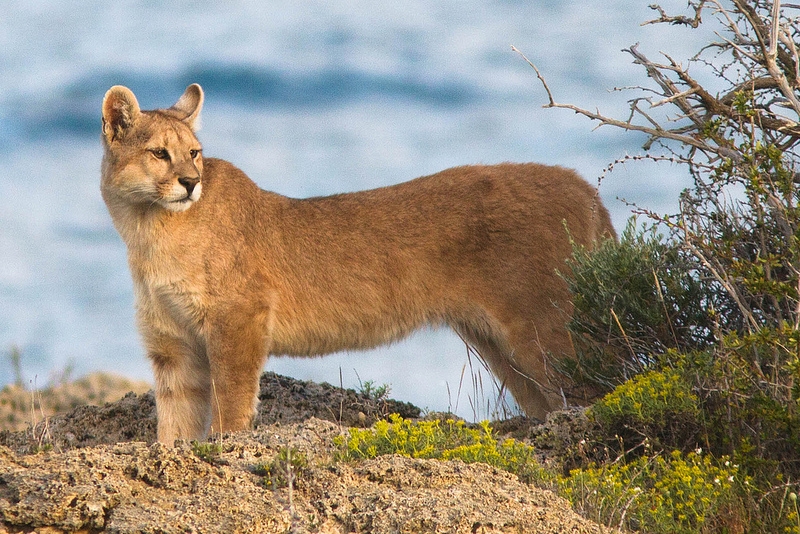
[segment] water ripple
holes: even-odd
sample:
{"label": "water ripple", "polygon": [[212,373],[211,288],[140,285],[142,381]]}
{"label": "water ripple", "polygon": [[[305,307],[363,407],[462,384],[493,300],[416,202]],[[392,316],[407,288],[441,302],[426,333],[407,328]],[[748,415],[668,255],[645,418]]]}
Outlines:
{"label": "water ripple", "polygon": [[28,97],[24,106],[14,102],[0,102],[0,138],[8,145],[14,140],[50,138],[56,136],[98,136],[100,102],[105,92],[112,85],[121,84],[132,88],[144,109],[166,105],[176,99],[190,82],[200,83],[215,103],[259,108],[300,109],[345,106],[355,102],[372,99],[407,101],[435,108],[451,108],[478,103],[484,96],[481,89],[461,80],[432,80],[400,75],[380,74],[351,69],[327,69],[305,72],[291,72],[245,65],[198,64],[176,74],[96,72],[83,76],[68,86],[42,97],[32,106],[34,98]]}

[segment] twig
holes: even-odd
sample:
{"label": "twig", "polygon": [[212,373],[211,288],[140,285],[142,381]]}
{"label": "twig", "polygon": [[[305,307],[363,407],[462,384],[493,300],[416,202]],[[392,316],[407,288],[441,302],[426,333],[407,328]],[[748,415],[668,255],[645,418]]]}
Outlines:
{"label": "twig", "polygon": [[676,99],[685,99],[686,97],[698,92],[698,87],[693,87],[687,90],[670,96],[656,103],[651,105],[651,107],[657,107],[661,106],[665,104],[673,103]]}
{"label": "twig", "polygon": [[296,519],[296,513],[293,500],[294,481],[295,477],[294,472],[294,467],[292,463],[292,448],[287,446],[286,451],[286,472],[288,492],[289,509],[292,519]]}
{"label": "twig", "polygon": [[759,326],[748,307],[742,302],[739,293],[726,276],[724,276],[715,268],[704,254],[694,245],[685,224],[683,225],[685,236],[683,240],[684,244],[689,250],[703,265],[722,286],[734,301],[748,324],[748,331],[758,330]]}
{"label": "twig", "polygon": [[779,33],[780,4],[780,0],[773,0],[771,17],[772,19],[771,23],[770,42],[768,56],[774,60],[777,56]]}
{"label": "twig", "polygon": [[551,107],[556,105],[553,98],[552,94],[544,78],[538,69],[522,52],[512,45],[511,50],[515,52],[521,56],[534,70],[538,78],[541,82],[548,96],[549,101],[549,105],[544,107]]}
{"label": "twig", "polygon": [[659,12],[660,18],[644,22],[641,26],[660,23],[667,23],[677,25],[686,25],[696,29],[702,23],[701,14],[706,2],[702,0],[695,7],[694,5],[695,13],[694,19],[684,16],[668,16],[661,6],[657,5],[651,5],[650,8]]}
{"label": "twig", "polygon": [[637,357],[636,353],[631,344],[630,340],[617,315],[614,309],[610,308],[609,310],[623,337],[631,353],[632,358],[635,360]]}
{"label": "twig", "polygon": [[562,104],[555,102],[551,91],[545,79],[535,65],[521,52],[517,48],[512,46],[512,50],[516,52],[533,68],[547,93],[549,102],[542,107],[547,108],[558,108],[571,110],[592,120],[598,121],[603,125],[609,125],[621,128],[625,130],[643,132],[655,138],[664,138],[673,140],[699,149],[705,152],[718,153],[717,149],[693,137],[676,133],[672,131],[654,127],[648,127],[634,124],[630,122],[622,121],[605,116],[597,112],[592,112],[570,104]]}
{"label": "twig", "polygon": [[[212,379],[211,384],[215,403],[217,408],[219,424],[220,428],[216,431],[221,435],[223,426],[223,423],[220,402],[219,404],[219,399],[215,385],[215,381],[216,380]],[[213,428],[212,431],[213,433]]]}

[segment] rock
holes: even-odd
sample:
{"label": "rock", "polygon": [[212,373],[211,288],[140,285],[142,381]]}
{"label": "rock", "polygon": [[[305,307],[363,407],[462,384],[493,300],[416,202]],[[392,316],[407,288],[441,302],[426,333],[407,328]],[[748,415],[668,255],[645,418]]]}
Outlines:
{"label": "rock", "polygon": [[418,418],[422,410],[412,404],[384,398],[375,398],[347,389],[339,388],[326,383],[319,384],[308,381],[301,381],[271,373],[263,373],[260,382],[259,405],[256,418],[256,425],[271,424],[278,422],[288,423],[302,421],[313,417],[329,420],[347,426],[370,426],[378,419],[395,412],[405,418]]}
{"label": "rock", "polygon": [[[331,387],[265,374],[260,397],[258,425],[254,430],[216,436],[208,447],[179,440],[171,447],[155,442],[155,416],[153,394],[131,394],[114,403],[98,407],[83,406],[26,431],[0,433],[0,532],[113,532],[117,533],[240,532],[271,533],[281,532],[466,533],[572,532],[600,533],[608,530],[576,515],[567,502],[548,491],[521,483],[515,476],[484,464],[385,456],[358,462],[333,462],[334,437],[346,432],[347,425],[374,420],[392,401],[370,399]],[[285,446],[304,454],[309,464],[290,485],[278,489],[268,488],[258,466],[269,464]],[[418,415],[419,411],[407,404],[400,407]]]}

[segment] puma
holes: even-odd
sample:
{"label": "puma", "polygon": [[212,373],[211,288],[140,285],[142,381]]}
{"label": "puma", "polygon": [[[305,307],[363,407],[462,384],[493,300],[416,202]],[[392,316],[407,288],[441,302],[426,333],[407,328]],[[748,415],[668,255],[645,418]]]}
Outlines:
{"label": "puma", "polygon": [[606,209],[600,204],[596,191],[571,170],[535,164],[509,164],[458,167],[390,187],[318,198],[294,199],[263,191],[231,162],[205,157],[195,133],[204,97],[201,87],[193,83],[172,108],[142,112],[132,91],[119,85],[109,89],[102,103],[102,194],[114,224],[126,245],[135,291],[138,324],[155,376],[159,441],[171,443],[175,438],[202,439],[211,431],[233,431],[248,428],[254,416],[259,374],[268,355],[314,356],[349,349],[366,349],[395,341],[426,325],[448,325],[474,347],[528,415],[540,417],[563,404],[561,388],[548,362],[574,353],[565,325],[571,310],[567,288],[556,272],[571,253],[570,237],[582,246],[615,235]]}

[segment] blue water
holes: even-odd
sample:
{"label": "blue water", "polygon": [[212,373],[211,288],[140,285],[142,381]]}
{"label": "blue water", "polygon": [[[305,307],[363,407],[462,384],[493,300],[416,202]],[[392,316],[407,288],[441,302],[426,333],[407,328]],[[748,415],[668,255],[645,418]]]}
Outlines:
{"label": "blue water", "polygon": [[[642,50],[653,55],[664,49],[681,58],[689,56],[698,40],[694,34],[637,24],[652,15],[643,1],[401,1],[221,1],[208,6],[200,2],[7,0],[0,21],[0,353],[20,348],[26,380],[40,384],[69,365],[79,374],[99,369],[150,380],[150,370],[134,327],[132,290],[123,244],[115,232],[99,194],[99,109],[104,92],[113,84],[129,85],[144,108],[171,106],[189,83],[199,82],[207,92],[200,135],[205,154],[231,160],[263,187],[291,196],[320,195],[391,184],[460,164],[508,161],[536,161],[573,167],[594,183],[609,160],[638,151],[645,138],[608,129],[592,130],[593,124],[564,110],[544,110],[545,95],[531,68],[509,48],[513,44],[539,65],[559,100],[624,115],[626,95],[608,91],[614,87],[644,83],[644,78],[621,49],[641,40]],[[466,377],[456,397],[467,356],[465,346],[448,332],[424,332],[392,347],[309,360],[273,358],[266,368],[292,376],[355,386],[361,379],[390,384],[394,396],[434,410],[455,409],[464,416],[483,415],[469,403],[483,403]],[[682,169],[644,164],[620,169],[607,177],[599,190],[620,229],[630,214],[618,197],[661,211],[673,210],[677,193],[688,181]],[[1,359],[0,385],[13,380],[10,363]],[[492,396],[487,377],[483,377],[485,397]],[[662,4],[683,9],[684,1]]]}

